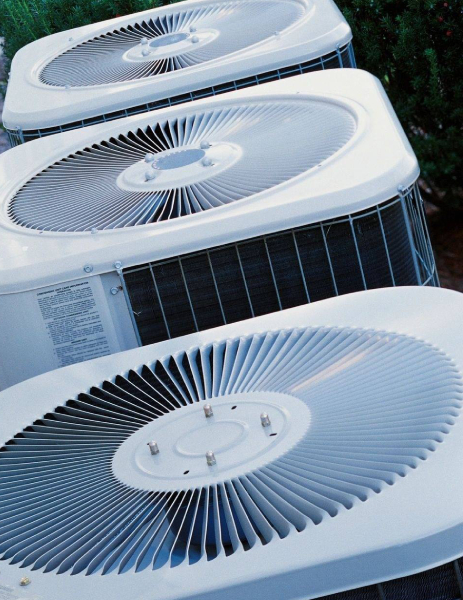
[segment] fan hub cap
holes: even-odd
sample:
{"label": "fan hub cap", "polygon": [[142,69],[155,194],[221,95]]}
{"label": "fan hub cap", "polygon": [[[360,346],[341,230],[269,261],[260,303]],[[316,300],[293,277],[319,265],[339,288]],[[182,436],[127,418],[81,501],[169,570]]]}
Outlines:
{"label": "fan hub cap", "polygon": [[171,58],[181,54],[197,51],[199,49],[215,40],[219,35],[219,31],[215,29],[199,29],[193,33],[191,32],[177,32],[160,35],[150,40],[146,43],[141,42],[129,49],[123,56],[123,60],[130,62],[149,62],[155,60]]}
{"label": "fan hub cap", "polygon": [[[204,417],[203,402],[198,402],[173,411],[146,425],[132,435],[120,446],[113,459],[113,473],[119,480],[132,487],[149,490],[167,490],[180,489],[187,481],[190,486],[226,480],[241,475],[271,462],[294,446],[303,436],[310,425],[311,413],[306,404],[291,395],[265,392],[230,395],[210,399],[215,411],[209,420]],[[155,438],[160,451],[152,456],[146,444]],[[271,419],[271,426],[262,428],[260,416],[262,412],[268,413]],[[204,458],[209,450],[215,454],[216,464],[211,468]]]}
{"label": "fan hub cap", "polygon": [[197,145],[171,149],[155,154],[154,159],[151,163],[147,163],[145,159],[141,160],[122,171],[117,179],[117,185],[121,190],[140,192],[152,192],[193,185],[215,176],[234,165],[240,158],[242,154],[241,148],[235,144],[222,142],[213,144],[206,150],[199,148],[199,142]]}

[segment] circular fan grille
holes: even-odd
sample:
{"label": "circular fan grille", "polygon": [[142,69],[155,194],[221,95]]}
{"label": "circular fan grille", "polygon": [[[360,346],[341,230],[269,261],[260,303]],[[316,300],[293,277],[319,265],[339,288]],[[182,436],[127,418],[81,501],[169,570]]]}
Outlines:
{"label": "circular fan grille", "polygon": [[[53,86],[93,86],[140,79],[182,69],[221,57],[261,41],[295,23],[304,13],[303,5],[293,0],[254,0],[250,1],[220,2],[186,10],[177,7],[166,15],[153,17],[104,34],[79,44],[54,59],[42,69],[40,78],[43,83]],[[164,51],[171,44],[179,50],[169,57]],[[206,42],[211,29],[215,32],[209,43],[202,43],[203,34]],[[141,60],[126,60],[128,51]],[[145,40],[145,47],[140,43]]]}
{"label": "circular fan grille", "polygon": [[[431,346],[411,338],[374,331],[321,328],[275,332],[219,342],[160,360],[90,389],[24,429],[4,446],[0,455],[0,550],[3,560],[48,572],[98,574],[134,572],[207,560],[278,541],[348,510],[361,510],[361,504],[398,481],[433,453],[460,413],[462,398],[461,378],[448,357]],[[151,490],[126,485],[114,475],[114,457],[123,444],[150,423],[160,427],[178,411],[189,411],[194,405],[247,393],[264,400],[269,392],[289,395],[310,409],[311,421],[306,433],[293,446],[259,468],[249,470],[243,460],[240,475],[227,479],[218,475],[215,482],[189,486],[186,472],[184,485],[173,491],[156,490],[156,479]],[[242,404],[236,400],[229,412],[238,420]],[[230,447],[217,455],[217,466],[234,449]],[[279,431],[270,441],[277,448]],[[128,460],[126,468],[129,473],[134,465]]]}
{"label": "circular fan grille", "polygon": [[[246,198],[284,182],[319,164],[344,146],[354,134],[356,125],[353,115],[344,108],[319,101],[282,101],[276,102],[260,102],[228,106],[165,121],[95,144],[58,161],[27,182],[10,201],[9,216],[15,224],[34,229],[66,232],[111,229],[147,224],[200,212]],[[131,185],[120,184],[126,174]]]}

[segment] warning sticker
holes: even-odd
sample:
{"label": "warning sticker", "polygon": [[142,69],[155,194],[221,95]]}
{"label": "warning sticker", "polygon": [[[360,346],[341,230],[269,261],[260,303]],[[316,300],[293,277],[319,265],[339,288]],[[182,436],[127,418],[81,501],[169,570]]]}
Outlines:
{"label": "warning sticker", "polygon": [[114,350],[108,337],[108,331],[113,328],[107,317],[103,318],[99,305],[103,306],[104,298],[99,304],[96,292],[91,281],[82,280],[43,290],[37,293],[37,300],[41,315],[45,324],[48,336],[52,344],[58,367],[63,367],[76,363],[111,354]]}

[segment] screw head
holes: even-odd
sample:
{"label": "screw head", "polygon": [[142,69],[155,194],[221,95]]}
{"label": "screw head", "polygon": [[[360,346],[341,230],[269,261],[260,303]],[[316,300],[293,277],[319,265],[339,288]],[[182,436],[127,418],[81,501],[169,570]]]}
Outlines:
{"label": "screw head", "polygon": [[202,160],[202,165],[206,167],[212,166],[212,160],[211,158],[206,156]]}
{"label": "screw head", "polygon": [[142,37],[140,40],[140,44],[143,45],[147,45],[148,43],[148,39],[146,37]]}
{"label": "screw head", "polygon": [[31,582],[30,578],[26,577],[22,577],[20,581],[20,586],[26,586],[30,584]]}
{"label": "screw head", "polygon": [[118,287],[113,287],[110,289],[110,293],[113,295],[114,295],[118,294],[120,290],[119,289]]}
{"label": "screw head", "polygon": [[91,229],[91,234],[96,234],[98,233],[98,229],[94,227],[94,228]]}
{"label": "screw head", "polygon": [[260,415],[261,423],[263,427],[267,427],[270,426],[271,422],[268,414],[264,412]]}
{"label": "screw head", "polygon": [[114,264],[114,268],[117,270],[121,269],[122,267],[122,262],[120,261],[116,261]]}
{"label": "screw head", "polygon": [[209,418],[213,416],[213,410],[211,405],[210,404],[206,404],[203,408],[206,418]]}
{"label": "screw head", "polygon": [[200,143],[200,148],[205,150],[206,149],[210,148],[211,144],[208,141],[204,140]]}
{"label": "screw head", "polygon": [[147,181],[151,181],[155,179],[157,175],[157,173],[153,170],[149,170],[145,172],[145,180]]}
{"label": "screw head", "polygon": [[141,54],[143,55],[141,56],[148,57],[146,56],[150,55],[150,50],[146,49],[143,49]]}
{"label": "screw head", "polygon": [[197,28],[195,26],[191,26],[189,29],[189,31],[193,33],[197,31]]}
{"label": "screw head", "polygon": [[88,264],[84,266],[83,269],[85,273],[91,273],[93,270],[93,266],[89,264]]}
{"label": "screw head", "polygon": [[193,37],[192,35],[191,42],[194,43],[198,43],[199,41],[199,37],[195,35]]}
{"label": "screw head", "polygon": [[152,441],[147,444],[149,448],[151,455],[155,455],[159,454],[159,448],[157,442],[153,441]]}
{"label": "screw head", "polygon": [[209,451],[207,452],[206,453],[206,458],[207,464],[208,466],[212,466],[216,464],[216,459],[213,451]]}
{"label": "screw head", "polygon": [[154,160],[154,154],[150,153],[148,153],[145,155],[145,159],[144,159],[146,163],[152,163]]}

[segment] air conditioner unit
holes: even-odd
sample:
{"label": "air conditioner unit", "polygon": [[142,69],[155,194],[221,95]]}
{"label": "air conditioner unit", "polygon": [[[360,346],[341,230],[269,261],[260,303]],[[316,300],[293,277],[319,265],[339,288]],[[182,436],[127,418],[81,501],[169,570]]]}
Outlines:
{"label": "air conditioner unit", "polygon": [[20,50],[13,61],[3,116],[3,120],[13,145],[48,135],[225,92],[315,70],[356,66],[351,43],[351,30],[332,0],[197,0],[189,1],[75,29],[40,39]]}
{"label": "air conditioner unit", "polygon": [[140,348],[33,378],[0,394],[0,523],[1,589],[7,598],[50,600],[93,598],[104,600],[229,600],[234,599],[307,600],[353,589],[357,591],[333,596],[337,599],[455,600],[461,592],[457,559],[463,555],[463,518],[461,470],[463,459],[463,345],[463,296],[447,290],[417,287],[361,292]]}
{"label": "air conditioner unit", "polygon": [[364,72],[349,69],[311,74],[112,123],[78,130],[18,147],[0,157],[1,212],[0,217],[0,309],[6,342],[0,352],[3,387],[60,366],[314,301],[369,288],[409,285],[437,285],[437,277],[416,180],[419,173],[417,161],[378,80]]}

